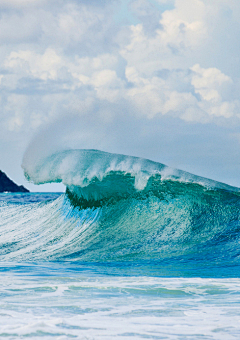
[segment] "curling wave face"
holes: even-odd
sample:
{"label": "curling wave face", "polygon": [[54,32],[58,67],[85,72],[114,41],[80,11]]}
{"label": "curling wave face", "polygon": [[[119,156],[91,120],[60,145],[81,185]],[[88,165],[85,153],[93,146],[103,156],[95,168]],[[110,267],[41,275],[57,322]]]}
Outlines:
{"label": "curling wave face", "polygon": [[175,274],[183,275],[238,276],[240,267],[239,246],[240,238],[239,234],[240,194],[238,189],[177,170],[173,170],[161,164],[142,159],[119,155],[114,155],[94,150],[72,150],[52,155],[33,166],[24,165],[26,176],[36,183],[40,183],[61,181],[67,186],[66,193],[55,200],[26,204],[0,202],[0,213],[3,217],[0,222],[1,241],[0,260],[9,261],[15,260],[72,261],[107,263],[119,262],[138,266],[145,264],[151,272],[153,267],[165,275]]}
{"label": "curling wave face", "polygon": [[97,204],[101,201],[105,202],[109,199],[116,199],[122,197],[128,197],[139,192],[152,190],[153,186],[158,190],[158,186],[161,181],[171,180],[180,182],[201,184],[205,187],[223,189],[230,191],[239,191],[239,189],[211,180],[179,170],[168,167],[166,165],[141,158],[117,154],[113,154],[96,150],[68,150],[56,153],[47,157],[38,159],[33,162],[31,158],[25,157],[22,165],[26,178],[30,181],[36,184],[41,184],[55,182],[61,182],[67,186],[67,191],[79,200],[89,201],[91,205]]}

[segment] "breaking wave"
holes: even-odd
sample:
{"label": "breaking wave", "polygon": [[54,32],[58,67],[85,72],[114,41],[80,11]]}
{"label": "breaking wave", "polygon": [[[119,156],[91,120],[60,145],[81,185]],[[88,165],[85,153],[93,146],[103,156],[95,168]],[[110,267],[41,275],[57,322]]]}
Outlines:
{"label": "breaking wave", "polygon": [[61,261],[103,263],[117,262],[127,264],[156,266],[160,271],[167,267],[166,274],[175,269],[180,273],[187,271],[189,275],[199,275],[208,272],[217,275],[239,275],[240,254],[239,245],[240,239],[239,234],[240,194],[239,189],[178,170],[171,169],[162,164],[139,158],[108,153],[95,150],[66,150],[52,155],[33,164],[25,159],[23,165],[26,177],[36,184],[51,182],[63,182],[66,186],[66,193],[54,200],[24,204],[19,204],[3,201],[0,205],[1,220],[0,225],[1,234],[0,261]]}

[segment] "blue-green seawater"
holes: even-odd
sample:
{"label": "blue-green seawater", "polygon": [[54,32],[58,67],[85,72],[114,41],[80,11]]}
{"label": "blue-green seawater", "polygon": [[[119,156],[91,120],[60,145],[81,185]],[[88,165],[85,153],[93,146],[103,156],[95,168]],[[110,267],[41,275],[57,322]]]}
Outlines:
{"label": "blue-green seawater", "polygon": [[146,189],[140,192],[131,191],[107,200],[87,200],[69,188],[65,194],[47,193],[15,194],[0,194],[0,339],[204,339],[240,339],[240,224],[239,220],[240,206],[239,192],[222,189],[209,189],[198,184],[172,181],[161,181],[156,178],[149,181]]}

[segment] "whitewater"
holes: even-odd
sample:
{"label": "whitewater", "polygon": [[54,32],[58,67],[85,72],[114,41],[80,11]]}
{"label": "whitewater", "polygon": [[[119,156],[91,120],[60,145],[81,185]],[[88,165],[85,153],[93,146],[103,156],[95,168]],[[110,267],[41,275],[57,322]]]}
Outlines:
{"label": "whitewater", "polygon": [[68,149],[40,156],[32,153],[25,153],[22,166],[27,179],[37,185],[62,182],[66,187],[65,193],[44,193],[0,194],[0,337],[8,339],[71,339],[239,339],[240,335],[240,233],[240,189],[163,165],[146,159],[104,152],[98,150]]}

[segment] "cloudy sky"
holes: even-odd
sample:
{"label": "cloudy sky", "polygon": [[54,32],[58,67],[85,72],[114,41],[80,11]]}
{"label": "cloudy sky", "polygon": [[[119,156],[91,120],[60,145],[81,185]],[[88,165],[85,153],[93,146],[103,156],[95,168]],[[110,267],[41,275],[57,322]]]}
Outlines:
{"label": "cloudy sky", "polygon": [[0,168],[19,184],[23,184],[32,190],[57,190],[62,187],[37,187],[25,181],[21,167],[22,157],[29,143],[35,143],[39,149],[90,148],[148,158],[184,170],[240,187],[240,4],[239,0],[0,0]]}

